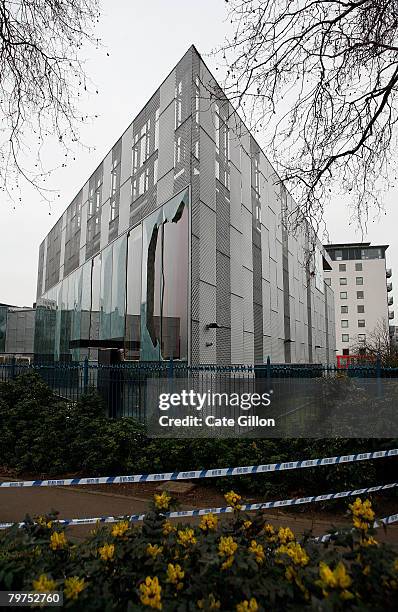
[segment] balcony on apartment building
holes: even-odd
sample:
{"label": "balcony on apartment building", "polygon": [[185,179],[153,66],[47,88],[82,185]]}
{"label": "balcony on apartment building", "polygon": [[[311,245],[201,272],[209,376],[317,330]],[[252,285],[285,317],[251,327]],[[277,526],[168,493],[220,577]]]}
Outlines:
{"label": "balcony on apartment building", "polygon": [[387,268],[386,271],[386,276],[387,278],[391,278],[392,274],[392,270],[391,268]]}
{"label": "balcony on apartment building", "polygon": [[394,305],[393,304],[394,301],[393,296],[389,296],[388,299],[388,306]]}
{"label": "balcony on apartment building", "polygon": [[387,292],[391,292],[393,287],[392,282],[388,283],[387,284]]}
{"label": "balcony on apartment building", "polygon": [[389,311],[388,316],[390,320],[393,319],[394,319],[394,311]]}

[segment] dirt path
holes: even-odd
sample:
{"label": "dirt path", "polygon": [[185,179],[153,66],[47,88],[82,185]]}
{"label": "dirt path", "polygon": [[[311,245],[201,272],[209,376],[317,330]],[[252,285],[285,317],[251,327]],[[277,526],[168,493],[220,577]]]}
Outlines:
{"label": "dirt path", "polygon": [[[88,490],[84,487],[44,487],[42,488],[7,488],[0,490],[0,522],[10,522],[23,520],[28,512],[32,516],[48,513],[52,509],[59,510],[59,518],[72,518],[95,517],[110,515],[120,516],[146,512],[150,499],[146,491],[141,497],[137,495],[131,496]],[[265,518],[276,526],[289,526],[296,534],[301,534],[305,531],[312,529],[315,535],[321,535],[327,532],[332,523],[339,527],[349,526],[349,520],[340,516],[323,516],[321,511],[312,513],[306,512],[300,513],[283,511],[277,509],[265,511]],[[216,495],[215,499],[202,499],[200,504],[198,499],[192,500],[181,500],[180,509],[191,509],[197,507],[202,507],[222,506],[222,496]],[[380,541],[389,542],[398,546],[398,524],[388,526],[386,533],[381,527],[377,532],[377,536]],[[89,526],[78,526],[67,528],[71,538],[81,539],[93,528]],[[189,522],[198,520],[182,518],[182,522]],[[222,520],[228,520],[227,514]]]}

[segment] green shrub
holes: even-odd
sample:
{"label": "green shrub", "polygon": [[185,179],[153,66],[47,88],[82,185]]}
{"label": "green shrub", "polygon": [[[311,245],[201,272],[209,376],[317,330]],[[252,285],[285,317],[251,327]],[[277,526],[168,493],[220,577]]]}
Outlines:
{"label": "green shrub", "polygon": [[[20,473],[31,474],[35,477],[46,476],[60,476],[70,473],[77,473],[86,476],[189,470],[263,464],[391,448],[398,445],[398,440],[356,439],[199,439],[183,440],[146,438],[144,426],[130,417],[114,420],[108,418],[101,398],[94,389],[72,404],[59,400],[37,374],[32,373],[0,385],[0,465]],[[265,495],[280,496],[293,493],[300,496],[360,487],[395,480],[397,457],[357,463],[319,467],[296,471],[273,472],[232,478],[211,479],[206,482],[224,492],[233,486],[258,498]],[[390,491],[389,496],[397,496],[396,491]]]}
{"label": "green shrub", "polygon": [[374,516],[370,503],[357,499],[350,507],[353,517],[354,529],[334,535],[328,544],[317,543],[307,534],[299,541],[289,528],[275,528],[266,522],[262,514],[248,516],[240,512],[240,497],[231,491],[224,497],[235,509],[232,519],[220,521],[216,515],[203,516],[199,524],[174,525],[163,517],[170,501],[166,493],[155,496],[155,503],[141,526],[133,526],[125,519],[111,526],[97,526],[83,542],[72,544],[63,530],[48,517],[42,517],[22,529],[12,528],[0,535],[0,588],[4,590],[55,590],[64,592],[66,608],[76,610],[162,610],[166,611],[219,610],[242,612],[301,610],[396,610],[398,605],[398,555],[396,550],[377,542],[370,527]]}

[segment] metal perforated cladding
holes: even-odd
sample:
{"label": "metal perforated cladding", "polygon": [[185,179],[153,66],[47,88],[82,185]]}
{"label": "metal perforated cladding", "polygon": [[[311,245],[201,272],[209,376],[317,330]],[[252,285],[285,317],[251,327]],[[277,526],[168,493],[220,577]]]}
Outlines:
{"label": "metal perforated cladding", "polygon": [[199,291],[200,269],[200,248],[199,237],[192,235],[191,240],[191,315],[192,319],[199,320]]}
{"label": "metal perforated cladding", "polygon": [[162,84],[159,91],[160,95],[160,114],[164,111],[174,99],[175,95],[176,81],[176,70],[174,69]]}
{"label": "metal perforated cladding", "polygon": [[231,297],[231,363],[239,364],[244,362],[243,337],[243,312],[244,302],[243,298],[232,294]]}
{"label": "metal perforated cladding", "polygon": [[216,329],[216,354],[217,364],[224,365],[229,365],[231,362],[231,329],[221,329]]}
{"label": "metal perforated cladding", "polygon": [[175,102],[173,102],[160,114],[159,121],[159,140],[158,163],[158,177],[160,178],[174,167],[174,140],[175,118]]}
{"label": "metal perforated cladding", "polygon": [[199,285],[199,293],[200,297],[199,302],[199,318],[200,362],[203,363],[215,363],[216,359],[216,329],[206,329],[207,324],[216,323],[216,287],[200,280]]}
{"label": "metal perforated cladding", "polygon": [[43,291],[43,281],[44,259],[44,255],[45,245],[44,241],[43,241],[40,246],[39,250],[38,271],[37,288],[36,295],[37,299],[42,295]]}
{"label": "metal perforated cladding", "polygon": [[201,201],[206,203],[209,207],[215,210],[216,206],[216,189],[215,166],[215,147],[214,143],[205,132],[201,128],[200,137],[200,149],[201,153],[200,166],[200,197]]}
{"label": "metal perforated cladding", "polygon": [[243,297],[244,294],[242,276],[242,258],[241,254],[242,250],[242,234],[238,230],[231,226],[230,229],[230,242],[231,264],[231,293]]}
{"label": "metal perforated cladding", "polygon": [[200,279],[208,282],[214,285],[216,284],[216,213],[202,202],[199,203],[200,210]]}
{"label": "metal perforated cladding", "polygon": [[199,327],[199,321],[193,320],[191,322],[191,359],[193,365],[198,365],[200,362],[200,350]]}
{"label": "metal perforated cladding", "polygon": [[230,292],[230,258],[217,250],[216,258],[217,280],[217,323],[224,327],[230,327],[231,323]]}
{"label": "metal perforated cladding", "polygon": [[178,193],[180,191],[191,182],[190,172],[191,168],[191,151],[192,125],[191,116],[175,130],[174,157],[174,193]]}
{"label": "metal perforated cladding", "polygon": [[217,249],[229,257],[230,253],[230,214],[229,191],[217,181],[216,198],[217,231],[216,237],[217,241]]}

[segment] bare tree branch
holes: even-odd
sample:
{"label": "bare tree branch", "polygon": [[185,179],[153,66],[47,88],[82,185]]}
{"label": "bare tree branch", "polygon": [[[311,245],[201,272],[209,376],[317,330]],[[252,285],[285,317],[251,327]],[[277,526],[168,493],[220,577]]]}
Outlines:
{"label": "bare tree branch", "polygon": [[[72,144],[79,141],[78,125],[85,119],[79,113],[78,100],[83,91],[87,90],[88,84],[79,54],[84,44],[95,42],[93,28],[99,17],[98,0],[0,0],[0,190],[15,202],[22,183],[26,181],[37,188],[44,197],[47,191],[45,181],[52,169],[43,167],[41,152],[47,137],[55,136],[64,148],[66,157]],[[37,141],[34,150],[29,150],[27,142]],[[27,154],[36,158],[33,164],[26,162]]]}
{"label": "bare tree branch", "polygon": [[214,53],[222,56],[227,69],[225,91],[243,114],[250,128],[260,134],[262,143],[275,164],[280,176],[295,197],[302,215],[319,225],[325,206],[337,189],[355,206],[357,220],[363,227],[371,206],[381,207],[381,194],[392,184],[397,136],[398,46],[398,6],[395,0],[226,0],[230,9],[229,16],[234,28],[234,36]]}

